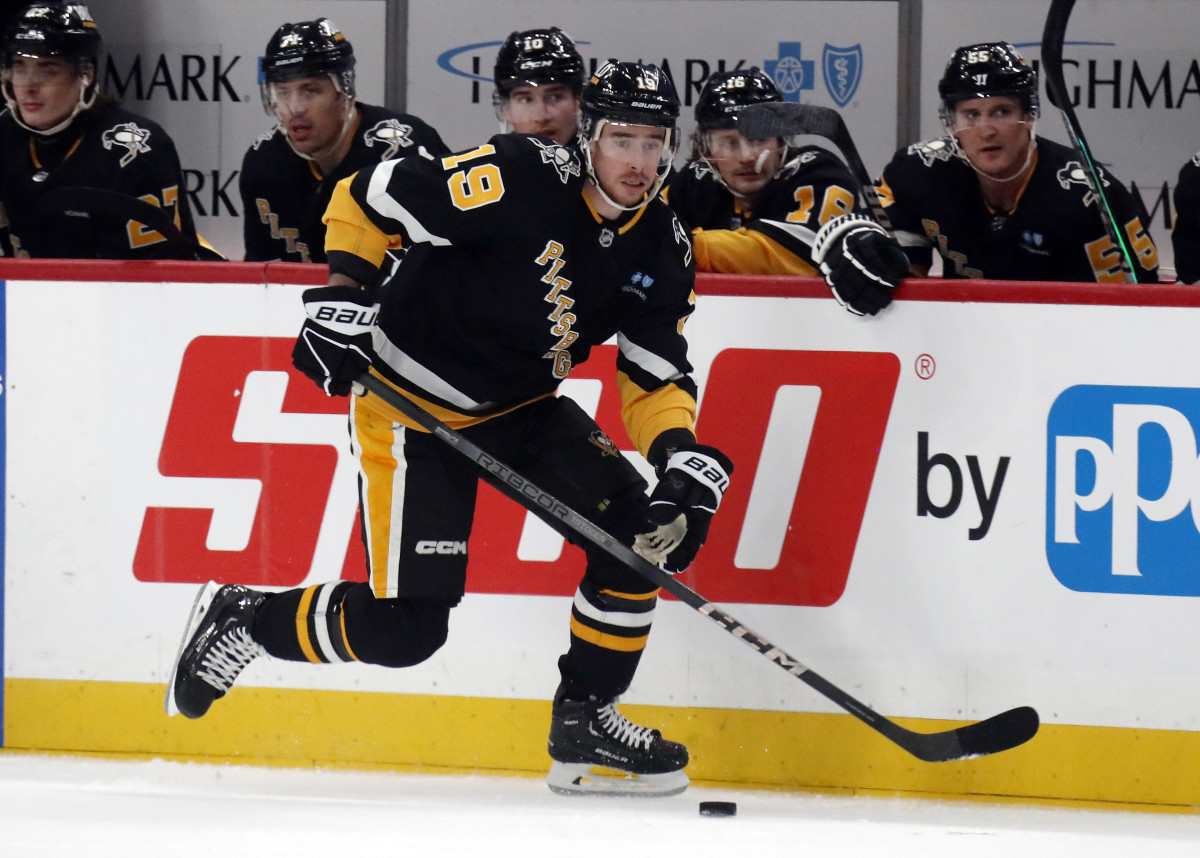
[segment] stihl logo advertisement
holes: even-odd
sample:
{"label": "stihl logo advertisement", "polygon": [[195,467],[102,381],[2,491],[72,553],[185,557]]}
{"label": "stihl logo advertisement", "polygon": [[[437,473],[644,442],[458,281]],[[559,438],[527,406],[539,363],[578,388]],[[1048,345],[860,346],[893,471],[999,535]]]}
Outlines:
{"label": "stihl logo advertisement", "polygon": [[[292,587],[328,579],[366,580],[356,509],[356,468],[346,436],[346,399],[328,397],[291,367],[292,338],[201,336],[191,341],[184,355],[158,459],[159,474],[174,485],[173,506],[149,506],[145,511],[132,571],[140,581],[195,583],[211,579],[260,586]],[[845,588],[899,375],[899,360],[891,353],[826,352],[730,349],[718,353],[709,370],[697,426],[700,439],[726,452],[737,466],[704,550],[681,578],[713,601],[828,607],[839,599]],[[468,591],[478,593],[570,596],[583,572],[584,555],[525,510],[486,485],[481,485],[475,527],[468,545],[429,543],[429,552],[469,553]],[[634,451],[622,428],[615,378],[615,346],[603,346],[571,374],[563,388],[590,410],[623,452]]]}
{"label": "stihl logo advertisement", "polygon": [[1067,587],[1077,591],[1185,596],[1200,596],[1200,466],[1197,456],[1197,430],[1200,426],[1200,390],[1185,388],[1129,387],[1080,385],[1069,388],[1058,396],[1049,414],[1047,440],[1047,559],[1056,578]]}

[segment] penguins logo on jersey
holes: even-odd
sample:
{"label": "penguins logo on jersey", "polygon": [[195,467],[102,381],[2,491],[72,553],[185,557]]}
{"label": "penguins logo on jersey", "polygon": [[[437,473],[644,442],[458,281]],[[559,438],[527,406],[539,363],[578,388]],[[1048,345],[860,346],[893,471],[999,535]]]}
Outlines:
{"label": "penguins logo on jersey", "polygon": [[413,145],[411,137],[412,127],[395,119],[386,119],[377,123],[370,129],[364,133],[363,139],[366,146],[373,147],[375,143],[380,143],[388,147],[381,157],[381,161],[387,161],[394,157],[401,147],[409,147]]}
{"label": "penguins logo on jersey", "polygon": [[[1079,161],[1070,161],[1057,172],[1057,181],[1064,190],[1070,190],[1072,185],[1078,185],[1089,191],[1084,195],[1083,202],[1084,207],[1090,206],[1095,199],[1095,194],[1091,191],[1091,187],[1084,169]],[[1109,182],[1103,171],[1099,171],[1099,176],[1105,187],[1109,186]]]}
{"label": "penguins logo on jersey", "polygon": [[106,150],[114,148],[115,146],[124,147],[127,151],[120,159],[119,163],[121,167],[126,167],[138,154],[152,151],[147,143],[152,133],[138,126],[134,123],[122,123],[102,133],[102,144]]}
{"label": "penguins logo on jersey", "polygon": [[621,454],[613,441],[601,429],[595,429],[589,437],[589,441],[600,449],[604,456],[620,456]]}
{"label": "penguins logo on jersey", "polygon": [[543,163],[549,164],[555,167],[563,184],[567,184],[571,176],[578,177],[580,173],[580,165],[578,160],[570,150],[557,144],[547,144],[539,140],[530,138],[541,150],[541,155]]}
{"label": "penguins logo on jersey", "polygon": [[678,218],[673,216],[672,219],[672,226],[676,242],[684,249],[684,265],[689,266],[692,261],[692,249],[691,236]]}
{"label": "penguins logo on jersey", "polygon": [[931,140],[913,144],[908,147],[907,153],[919,156],[925,166],[930,168],[936,161],[948,162],[955,156],[957,147],[953,146],[947,139],[939,138]]}

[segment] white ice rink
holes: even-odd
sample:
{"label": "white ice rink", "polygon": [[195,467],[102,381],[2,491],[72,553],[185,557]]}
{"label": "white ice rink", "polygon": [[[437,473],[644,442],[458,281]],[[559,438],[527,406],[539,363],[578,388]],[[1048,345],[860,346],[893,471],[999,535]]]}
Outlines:
{"label": "white ice rink", "polygon": [[[1111,810],[1082,810],[962,801],[846,797],[691,787],[685,794],[665,799],[567,798],[552,795],[542,780],[529,778],[286,769],[156,761],[123,761],[0,753],[0,854],[6,858],[141,858],[321,856],[463,858],[577,858],[751,856],[758,858],[896,858],[946,856],[964,858],[1196,858],[1200,855],[1200,816]],[[697,803],[707,799],[737,801],[736,818],[700,817]]]}

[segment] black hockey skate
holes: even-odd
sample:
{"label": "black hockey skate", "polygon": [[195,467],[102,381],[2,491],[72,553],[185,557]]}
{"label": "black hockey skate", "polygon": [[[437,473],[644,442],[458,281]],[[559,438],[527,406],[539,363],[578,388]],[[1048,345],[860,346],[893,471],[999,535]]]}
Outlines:
{"label": "black hockey skate", "polygon": [[210,582],[202,588],[193,605],[166,691],[165,706],[168,715],[182,714],[193,719],[202,717],[216,699],[224,696],[242,670],[256,657],[267,652],[250,637],[250,628],[255,610],[265,598],[263,594],[239,585],[220,585]]}
{"label": "black hockey skate", "polygon": [[684,745],[663,739],[658,730],[637,726],[626,719],[617,709],[616,700],[565,700],[561,690],[555,697],[548,747],[553,762],[548,778],[549,789],[560,794],[608,794],[668,796],[683,792],[690,783],[684,769],[688,762],[688,751]]}

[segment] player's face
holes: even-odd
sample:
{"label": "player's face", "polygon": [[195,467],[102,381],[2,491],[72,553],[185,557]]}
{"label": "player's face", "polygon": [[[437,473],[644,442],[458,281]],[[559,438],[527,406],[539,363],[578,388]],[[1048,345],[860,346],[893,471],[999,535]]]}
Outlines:
{"label": "player's face", "polygon": [[81,90],[88,84],[86,78],[80,74],[72,63],[64,59],[15,56],[7,73],[10,77],[14,96],[20,112],[22,121],[31,128],[42,130],[52,128],[70,115],[79,102]]}
{"label": "player's face", "polygon": [[1029,117],[1023,109],[1019,98],[1012,96],[993,96],[966,100],[957,104],[952,122],[952,130],[965,154],[979,171],[989,176],[1006,177],[1017,174],[1024,166],[1031,143]]}
{"label": "player's face", "polygon": [[347,97],[337,89],[330,76],[322,75],[271,84],[271,101],[277,118],[284,128],[293,147],[302,154],[313,156],[336,147],[340,140],[347,111]]}
{"label": "player's face", "polygon": [[557,144],[566,144],[576,134],[579,100],[568,85],[551,83],[550,84],[519,86],[511,90],[504,108],[504,117],[515,133],[544,135],[551,137]]}
{"label": "player's face", "polygon": [[719,172],[727,187],[736,193],[745,196],[752,196],[762,189],[778,171],[781,165],[783,150],[782,141],[778,138],[759,140],[748,139],[735,129],[718,129],[708,132],[707,144],[708,158]]}
{"label": "player's face", "polygon": [[602,190],[618,205],[629,207],[639,204],[656,179],[667,142],[667,129],[647,126],[606,123],[602,128],[600,137],[591,143],[591,157],[593,172]]}

